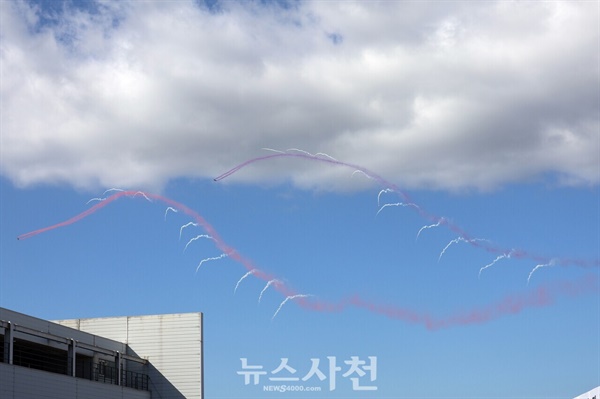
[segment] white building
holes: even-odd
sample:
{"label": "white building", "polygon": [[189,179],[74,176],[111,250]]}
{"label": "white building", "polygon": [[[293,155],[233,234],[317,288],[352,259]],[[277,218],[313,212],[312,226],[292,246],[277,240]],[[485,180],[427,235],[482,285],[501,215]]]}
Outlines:
{"label": "white building", "polygon": [[202,313],[196,313],[83,319],[48,321],[0,308],[0,398],[27,399],[36,397],[53,398],[130,398],[134,399],[165,398],[203,398],[203,356]]}
{"label": "white building", "polygon": [[574,398],[575,399],[600,399],[600,386],[597,387],[589,391]]}

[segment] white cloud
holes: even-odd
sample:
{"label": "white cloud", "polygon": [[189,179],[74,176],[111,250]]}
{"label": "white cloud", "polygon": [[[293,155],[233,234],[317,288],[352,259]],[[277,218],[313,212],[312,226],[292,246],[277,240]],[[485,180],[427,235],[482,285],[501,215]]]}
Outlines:
{"label": "white cloud", "polygon": [[[362,165],[407,188],[482,189],[552,174],[563,184],[594,185],[600,182],[597,6],[584,2],[414,2],[302,2],[290,9],[256,2],[225,2],[219,12],[210,12],[191,2],[135,2],[98,4],[94,11],[66,8],[54,21],[40,8],[21,2],[3,2],[1,9],[2,112],[0,162],[2,174],[22,186],[40,183],[65,183],[87,188],[114,186],[157,189],[175,177],[214,177],[240,162],[262,154],[261,147],[282,149],[295,148],[327,153],[341,160]],[[279,162],[259,164],[230,177],[251,182],[288,178],[303,186],[342,187],[345,183],[331,181],[341,175],[321,165]]]}

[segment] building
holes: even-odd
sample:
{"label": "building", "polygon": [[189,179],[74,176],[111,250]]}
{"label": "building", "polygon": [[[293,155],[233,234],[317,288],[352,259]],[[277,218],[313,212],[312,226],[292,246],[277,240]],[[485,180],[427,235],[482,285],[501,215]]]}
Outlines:
{"label": "building", "polygon": [[600,386],[597,387],[589,391],[574,398],[575,399],[600,399]]}
{"label": "building", "polygon": [[202,313],[191,313],[144,316],[132,316],[48,321],[0,308],[0,398],[27,399],[35,397],[54,398],[124,398],[138,399],[161,398],[203,398],[203,354]]}

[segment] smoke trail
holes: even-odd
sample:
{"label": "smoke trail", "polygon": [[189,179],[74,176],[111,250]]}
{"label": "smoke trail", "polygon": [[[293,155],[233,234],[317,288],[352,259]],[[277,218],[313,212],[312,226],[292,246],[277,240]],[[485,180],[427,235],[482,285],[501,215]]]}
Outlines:
{"label": "smoke trail", "polygon": [[[273,317],[280,311],[282,306],[290,299],[301,298],[297,302],[301,307],[312,311],[325,312],[338,312],[343,310],[347,307],[362,308],[379,315],[409,323],[422,325],[430,330],[483,323],[493,320],[506,315],[516,314],[528,308],[546,306],[552,304],[555,299],[561,296],[572,297],[590,293],[598,293],[598,277],[594,275],[589,275],[577,281],[567,281],[548,286],[542,286],[533,291],[515,295],[508,296],[500,301],[482,308],[477,308],[465,313],[454,314],[446,317],[434,318],[425,313],[419,313],[409,309],[393,306],[380,305],[364,300],[357,296],[335,303],[320,301],[308,301],[303,294],[299,294],[280,281],[271,283],[279,294],[286,298]],[[215,229],[201,216],[190,208],[171,199],[153,194],[147,194],[148,197],[166,204],[189,216],[212,237],[216,247],[224,253],[214,259],[219,259],[227,256],[244,266],[248,271],[257,269],[249,259],[245,258],[223,240]],[[59,228],[71,225],[93,214],[114,201],[125,196],[134,198],[135,191],[122,191],[110,196],[81,213],[64,221],[20,235],[17,239],[22,240]],[[266,282],[272,281],[275,277],[258,270],[252,275]]]}
{"label": "smoke trail", "polygon": [[258,269],[253,269],[247,272],[247,273],[243,275],[237,283],[234,289],[234,294],[236,293],[237,289],[242,281],[250,275],[255,273],[257,270]]}
{"label": "smoke trail", "polygon": [[200,234],[202,235],[197,235],[197,236],[189,240],[185,247],[184,246],[184,253],[187,248],[192,242],[197,240],[201,238],[213,239],[214,238],[210,236],[205,234]]}
{"label": "smoke trail", "polygon": [[361,174],[367,178],[371,180],[374,179],[369,175],[364,172],[365,171],[360,170],[356,170],[352,172],[351,177],[354,177],[355,174]]}
{"label": "smoke trail", "polygon": [[414,207],[418,209],[418,206],[412,203],[405,203],[399,202],[397,203],[391,203],[385,204],[377,211],[376,216],[379,215],[380,212],[387,207],[395,206],[398,207]]}
{"label": "smoke trail", "polygon": [[503,254],[499,256],[490,263],[480,268],[478,277],[480,278],[482,271],[492,266],[500,260],[503,259],[507,259],[511,257],[512,251],[507,254]]}
{"label": "smoke trail", "polygon": [[147,194],[141,191],[137,191],[133,196],[135,197],[136,195],[140,195],[144,197],[147,201],[152,202],[152,201],[147,195]]}
{"label": "smoke trail", "polygon": [[198,224],[193,222],[189,222],[188,224],[182,225],[180,229],[179,240],[181,240],[182,233],[184,229],[190,226],[198,226]]}
{"label": "smoke trail", "polygon": [[164,219],[166,222],[167,214],[170,210],[171,211],[175,213],[179,212],[174,208],[172,207],[167,207],[165,211],[164,218]]}
{"label": "smoke trail", "polygon": [[260,293],[258,300],[259,305],[260,304],[262,297],[265,291],[273,284],[278,285],[276,284],[281,284],[281,281],[277,279],[270,279]]}
{"label": "smoke trail", "polygon": [[125,190],[117,188],[112,188],[105,190],[103,194],[104,197],[107,193],[112,192],[121,192],[125,191]]}
{"label": "smoke trail", "polygon": [[446,223],[446,219],[443,217],[441,218],[440,218],[438,222],[434,224],[423,226],[418,232],[416,238],[416,240],[418,240],[420,233],[424,230],[433,228],[438,227],[443,224]]}
{"label": "smoke trail", "polygon": [[393,192],[393,190],[388,188],[380,190],[378,194],[377,199],[378,209],[380,206],[380,198],[383,193],[388,193]]}
{"label": "smoke trail", "polygon": [[286,303],[290,300],[293,300],[299,298],[305,298],[310,297],[313,295],[305,294],[297,294],[295,295],[287,296],[281,303],[272,317],[272,321],[273,320],[285,304]]}
{"label": "smoke trail", "polygon": [[97,201],[101,201],[105,200],[105,198],[101,198],[97,197],[96,198],[92,198],[86,202],[86,206],[87,205],[91,202]]}
{"label": "smoke trail", "polygon": [[529,285],[530,280],[535,271],[541,268],[545,267],[554,266],[556,263],[556,261],[557,260],[553,259],[549,262],[544,264],[539,264],[534,267],[529,274],[527,280],[527,285]]}
{"label": "smoke trail", "polygon": [[485,239],[478,238],[474,238],[467,240],[461,237],[458,237],[457,239],[451,240],[441,252],[439,256],[438,261],[442,259],[441,258],[449,247],[454,244],[461,242],[469,243],[470,242],[489,242],[489,240]]}
{"label": "smoke trail", "polygon": [[219,256],[206,258],[202,260],[201,260],[196,269],[196,273],[197,273],[202,264],[206,262],[222,259],[229,256],[228,254],[224,253],[220,255]]}
{"label": "smoke trail", "polygon": [[419,313],[409,309],[391,306],[378,305],[364,300],[357,296],[350,298],[333,310],[337,311],[349,306],[365,309],[373,313],[383,315],[389,318],[403,321],[412,324],[422,325],[429,330],[438,330],[452,327],[486,323],[507,315],[514,315],[520,313],[526,309],[550,306],[560,297],[572,297],[592,293],[597,294],[599,290],[598,277],[594,275],[588,275],[576,281],[564,281],[551,285],[541,286],[534,290],[519,294],[509,295],[499,301],[483,307],[473,309],[469,311],[452,314],[450,316],[435,318],[426,313]]}
{"label": "smoke trail", "polygon": [[[332,159],[315,156],[305,151],[297,149],[290,149],[287,151],[296,151],[300,153],[292,153],[286,152],[267,155],[253,158],[241,163],[215,178],[214,181],[220,181],[234,174],[243,168],[251,164],[277,158],[301,158],[307,160],[345,167],[354,170],[358,170],[369,176],[378,183],[384,189],[388,189],[396,193],[401,200],[398,204],[413,204],[413,206],[420,216],[434,223],[439,219],[412,202],[409,196],[396,185],[386,180],[382,177],[361,166]],[[470,238],[470,235],[456,224],[448,222],[444,225],[459,236],[463,238],[465,242],[476,248],[482,249],[490,253],[501,254],[506,254],[509,250],[493,246]],[[564,258],[559,260],[558,264],[563,265],[576,265],[582,267],[600,267],[600,260],[596,260],[566,259]],[[512,257],[519,258],[528,258],[543,263],[551,261],[548,257],[531,254],[523,250],[514,250]]]}

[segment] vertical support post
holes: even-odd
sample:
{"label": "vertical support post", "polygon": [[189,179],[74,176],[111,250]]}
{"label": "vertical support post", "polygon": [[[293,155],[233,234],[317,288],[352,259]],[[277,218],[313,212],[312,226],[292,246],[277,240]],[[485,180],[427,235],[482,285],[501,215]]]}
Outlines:
{"label": "vertical support post", "polygon": [[13,365],[14,351],[14,324],[8,320],[7,325],[5,332],[5,340],[4,338],[5,344],[4,357],[3,362],[9,364]]}
{"label": "vertical support post", "polygon": [[117,351],[115,358],[116,379],[116,385],[122,385],[121,378],[122,372],[121,357],[121,353]]}
{"label": "vertical support post", "polygon": [[74,339],[70,339],[70,342],[68,348],[68,375],[75,377],[76,375],[76,351],[77,353],[76,346],[76,342]]}

